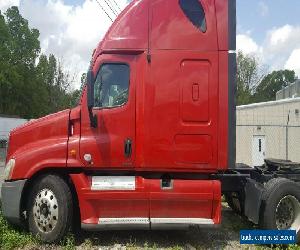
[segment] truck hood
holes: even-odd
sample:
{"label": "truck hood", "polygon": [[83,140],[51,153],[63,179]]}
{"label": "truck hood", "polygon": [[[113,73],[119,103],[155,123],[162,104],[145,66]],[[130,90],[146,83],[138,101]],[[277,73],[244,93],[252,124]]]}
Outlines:
{"label": "truck hood", "polygon": [[51,138],[67,137],[68,135],[70,109],[63,111],[46,116],[26,123],[18,127],[10,132],[9,143],[8,148],[7,159],[11,159],[16,151],[22,147],[26,147],[26,145],[39,141]]}

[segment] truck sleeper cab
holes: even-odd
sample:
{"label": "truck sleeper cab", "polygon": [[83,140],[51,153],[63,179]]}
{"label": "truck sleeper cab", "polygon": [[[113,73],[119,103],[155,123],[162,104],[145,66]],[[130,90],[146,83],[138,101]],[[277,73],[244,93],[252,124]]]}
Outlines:
{"label": "truck sleeper cab", "polygon": [[221,171],[225,171],[235,163],[235,115],[234,91],[235,83],[235,1],[213,0],[134,0],[118,17],[94,52],[84,90],[78,107],[33,121],[11,132],[6,167],[6,181],[2,187],[3,214],[11,222],[17,224],[28,221],[30,231],[41,236],[45,242],[59,241],[70,228],[72,220],[79,214],[83,230],[133,228],[146,229],[179,228],[195,225],[218,225],[221,219],[221,181],[213,176]]}

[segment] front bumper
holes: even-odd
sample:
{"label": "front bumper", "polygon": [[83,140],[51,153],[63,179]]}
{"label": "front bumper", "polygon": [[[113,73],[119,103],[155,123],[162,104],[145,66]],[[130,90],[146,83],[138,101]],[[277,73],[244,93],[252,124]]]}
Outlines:
{"label": "front bumper", "polygon": [[5,182],[2,185],[1,191],[2,207],[3,216],[11,223],[17,225],[21,225],[21,200],[23,189],[27,180],[17,180],[19,181]]}

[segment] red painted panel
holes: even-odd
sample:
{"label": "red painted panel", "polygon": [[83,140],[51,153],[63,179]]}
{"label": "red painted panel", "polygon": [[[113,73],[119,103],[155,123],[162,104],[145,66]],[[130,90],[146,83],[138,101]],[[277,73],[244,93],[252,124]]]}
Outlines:
{"label": "red painted panel", "polygon": [[151,185],[150,192],[150,217],[153,218],[212,218],[212,214],[214,194],[213,181],[203,180],[173,180],[173,188],[163,190],[161,187],[161,181],[157,179],[152,179],[154,180],[150,180]]}
{"label": "red painted panel", "polygon": [[67,166],[70,167],[79,167],[84,165],[80,158],[80,138],[81,132],[80,134],[81,128],[81,106],[79,106],[71,110],[70,115],[69,139],[68,141]]}
{"label": "red painted panel", "polygon": [[59,168],[66,167],[68,136],[69,115],[70,110],[65,110],[27,123],[24,125],[12,131],[10,137],[10,142],[8,155],[8,159],[13,157],[17,160],[12,175],[12,179],[20,179],[29,178],[34,174],[44,168],[55,167]]}
{"label": "red painted panel", "polygon": [[[202,52],[182,51],[162,50],[152,52],[152,61],[148,73],[143,97],[144,105],[144,129],[145,133],[140,145],[143,149],[143,153],[144,161],[141,167],[155,169],[159,170],[164,169],[180,170],[189,169],[199,169],[214,172],[217,170],[218,140],[218,94],[218,52]],[[177,150],[174,146],[174,142],[176,135],[204,135],[208,139],[202,140],[209,150],[212,149],[212,153],[203,151],[204,155],[199,155],[197,163],[189,161],[195,157],[195,152],[186,150],[183,156],[190,160],[183,162],[179,162],[176,154]],[[192,99],[192,89],[195,81],[199,83],[199,101],[193,107],[193,112],[189,114],[189,108],[185,108],[185,112],[183,115],[182,92],[182,87],[187,85],[187,91],[189,94],[189,100],[194,103]],[[187,66],[186,74],[183,74],[182,67],[184,61]],[[185,114],[190,115],[184,120],[197,120],[195,121],[183,121]],[[200,140],[199,148],[197,145],[196,150],[203,147]],[[201,93],[201,89],[203,89],[206,93]],[[199,68],[200,74],[195,68]],[[200,85],[204,82],[204,87]],[[202,102],[200,99],[207,100]]]}
{"label": "red painted panel", "polygon": [[205,61],[191,60],[186,60],[181,63],[181,70],[182,78],[181,76],[182,99],[182,106],[181,110],[182,114],[182,120],[185,122],[208,122],[209,118],[209,78],[210,66],[209,62]]}
{"label": "red painted panel", "polygon": [[90,187],[91,183],[89,177],[83,174],[71,174],[72,181],[75,185],[78,196],[82,223],[88,223],[97,224],[99,218],[120,218],[124,217],[159,218],[203,218],[212,219],[216,224],[220,223],[221,203],[221,185],[219,181],[201,180],[173,180],[173,189],[161,190],[161,179],[145,179],[140,176],[136,176],[136,190],[130,191],[91,191]]}
{"label": "red painted panel", "polygon": [[205,12],[207,27],[207,31],[204,33],[195,27],[184,14],[180,7],[178,0],[156,0],[152,2],[151,11],[152,15],[151,36],[151,45],[152,49],[184,49],[202,51],[212,51],[218,49],[216,27],[216,20],[215,15],[214,0],[201,1]]}
{"label": "red painted panel", "polygon": [[[118,49],[146,49],[148,46],[148,12],[149,0],[135,0],[129,4],[126,8],[118,17],[112,25],[103,40],[101,44],[101,49],[105,50]],[[96,54],[98,55],[99,51]]]}
{"label": "red painted panel", "polygon": [[214,193],[213,204],[212,217],[215,225],[216,224],[220,224],[221,222],[221,211],[222,207],[221,198],[222,194],[221,193],[221,182],[217,180],[216,180],[214,181],[213,182],[213,187]]}
{"label": "red painted panel", "polygon": [[136,190],[128,191],[91,191],[91,182],[88,176],[81,174],[70,175],[75,186],[78,194],[81,217],[82,223],[88,223],[97,224],[99,218],[119,218],[134,217],[149,218],[149,194],[147,181],[141,177],[136,177]]}
{"label": "red painted panel", "polygon": [[228,6],[228,1],[232,1],[230,0],[215,0],[216,17],[217,24],[218,42],[219,50],[226,50],[228,51]]}
{"label": "red painted panel", "polygon": [[210,136],[206,135],[194,135],[190,134],[192,135],[176,135],[175,137],[174,148],[174,156],[176,160],[177,163],[201,164],[202,163],[208,164],[212,159],[212,141]]}

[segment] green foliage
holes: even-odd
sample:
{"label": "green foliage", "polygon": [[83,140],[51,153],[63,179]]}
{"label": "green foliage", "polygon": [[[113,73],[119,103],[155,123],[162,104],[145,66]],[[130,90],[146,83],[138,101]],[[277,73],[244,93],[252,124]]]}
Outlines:
{"label": "green foliage", "polygon": [[243,105],[248,104],[252,102],[252,94],[259,82],[262,77],[260,72],[258,60],[253,56],[251,55],[245,55],[241,52],[238,52],[237,59],[237,104],[239,105]]}
{"label": "green foliage", "polygon": [[69,74],[63,70],[61,62],[56,59],[54,55],[50,55],[49,57],[41,54],[39,62],[37,66],[37,77],[38,81],[44,88],[43,97],[44,95],[43,109],[46,114],[55,112],[77,104],[77,100],[79,95],[79,89],[72,92],[69,91],[71,82]]}
{"label": "green foliage", "polygon": [[277,71],[274,71],[271,73],[265,76],[257,87],[254,94],[253,98],[255,102],[262,102],[267,101],[276,100],[276,93],[284,87],[288,86],[289,83],[293,83],[296,79],[296,76],[294,71],[290,70],[281,70]]}
{"label": "green foliage", "polygon": [[56,59],[54,55],[46,56],[40,54],[39,30],[29,28],[28,21],[21,16],[17,7],[10,7],[4,15],[0,14],[0,114],[15,115],[25,118],[35,118],[67,108],[74,105],[78,99],[79,91],[71,91],[71,87],[72,79],[69,73],[64,70],[61,62]]}
{"label": "green foliage", "polygon": [[61,245],[62,245],[64,250],[74,250],[75,248],[75,239],[73,235],[71,234],[69,234],[62,240]]}
{"label": "green foliage", "polygon": [[0,248],[3,249],[7,250],[19,248],[23,247],[27,245],[35,245],[39,243],[38,239],[28,234],[27,234],[23,231],[15,229],[7,223],[5,219],[2,217],[2,213],[0,210]]}
{"label": "green foliage", "polygon": [[[0,249],[7,250],[11,250],[19,248],[20,249],[26,247],[29,249],[38,249],[43,246],[41,241],[36,237],[33,236],[27,232],[22,229],[17,229],[12,226],[6,221],[2,215],[1,208],[0,204]],[[76,248],[74,235],[68,234],[61,242],[59,245],[52,245],[52,249],[59,249],[72,250]]]}
{"label": "green foliage", "polygon": [[295,72],[291,70],[284,70],[274,71],[266,75],[264,73],[263,67],[259,63],[258,59],[252,55],[245,55],[241,52],[238,52],[237,59],[237,105],[244,105],[252,103],[263,102],[271,101],[276,99],[276,92],[289,84],[294,82],[296,78]]}

